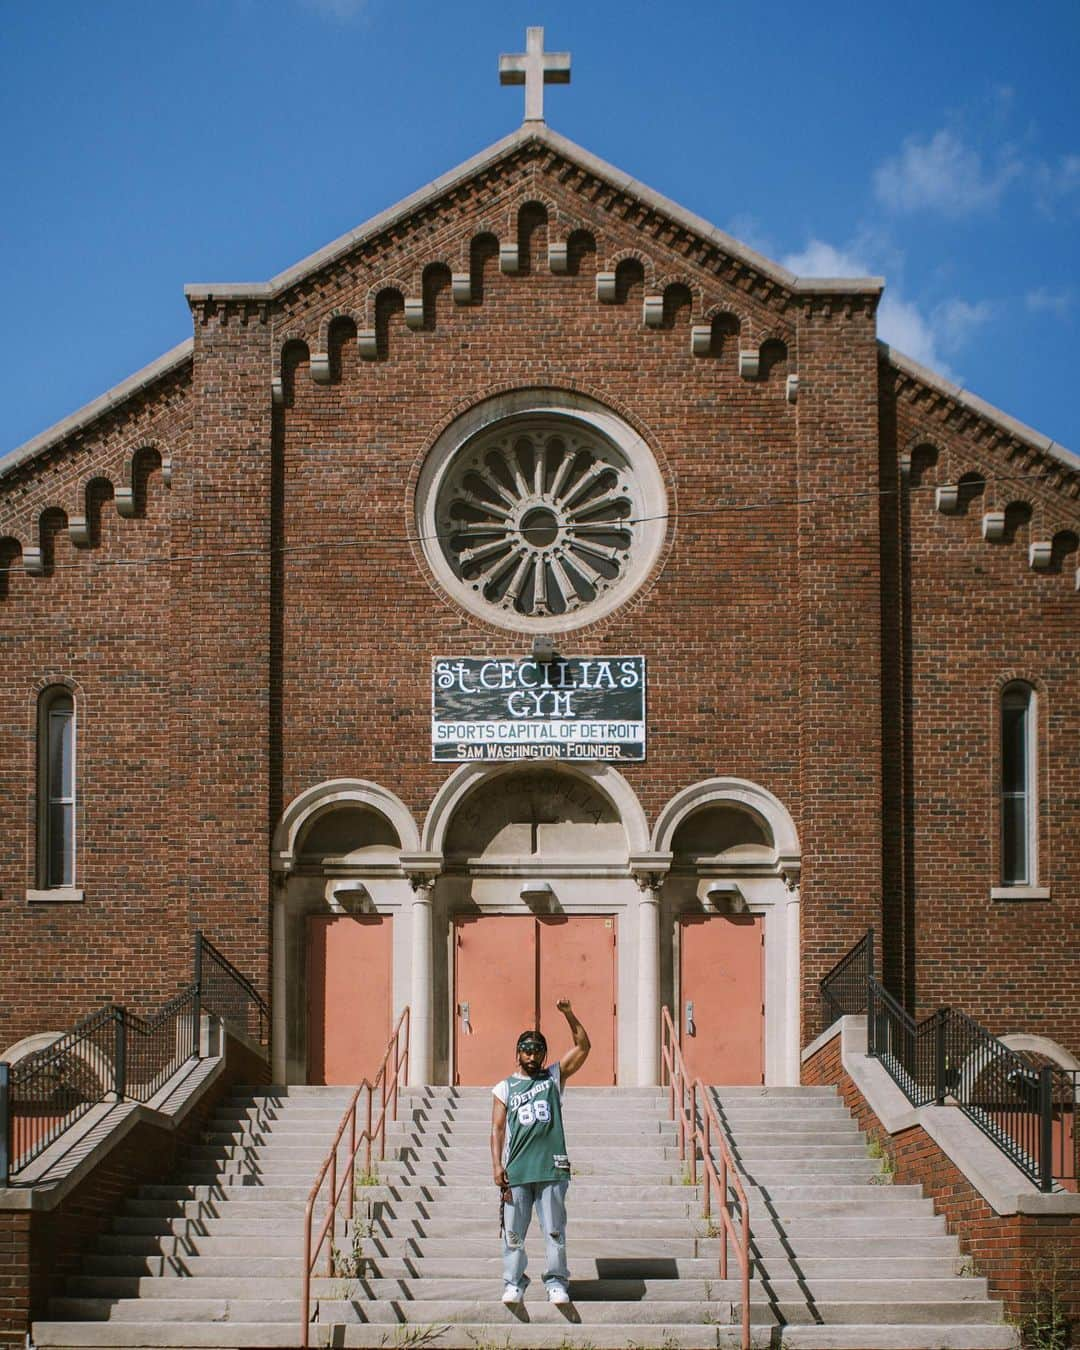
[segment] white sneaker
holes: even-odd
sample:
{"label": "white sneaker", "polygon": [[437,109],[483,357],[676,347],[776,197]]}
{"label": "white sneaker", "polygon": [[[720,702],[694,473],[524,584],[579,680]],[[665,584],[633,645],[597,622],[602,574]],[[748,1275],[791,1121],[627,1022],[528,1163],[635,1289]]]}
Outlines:
{"label": "white sneaker", "polygon": [[519,1286],[513,1285],[505,1285],[501,1301],[507,1305],[515,1305],[520,1304],[523,1300],[523,1291]]}
{"label": "white sneaker", "polygon": [[568,1290],[564,1287],[560,1285],[551,1285],[548,1290],[548,1300],[550,1304],[564,1305],[570,1303],[570,1296]]}

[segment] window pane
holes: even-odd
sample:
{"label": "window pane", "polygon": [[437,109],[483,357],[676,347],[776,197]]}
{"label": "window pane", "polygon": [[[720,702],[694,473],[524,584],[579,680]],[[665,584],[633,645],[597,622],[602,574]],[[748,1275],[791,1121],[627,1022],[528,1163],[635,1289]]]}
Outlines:
{"label": "window pane", "polygon": [[48,846],[46,886],[72,885],[74,881],[73,870],[73,838],[74,808],[72,804],[49,804],[47,816]]}
{"label": "window pane", "polygon": [[1027,799],[1023,796],[1002,796],[1002,879],[1005,884],[1023,884],[1029,881],[1027,851],[1028,841],[1027,818]]}
{"label": "window pane", "polygon": [[1006,792],[1022,792],[1026,790],[1027,766],[1027,708],[1009,700],[1002,707],[1002,790]]}
{"label": "window pane", "polygon": [[73,743],[74,721],[71,708],[52,708],[48,717],[49,795],[51,800],[71,797],[73,789]]}

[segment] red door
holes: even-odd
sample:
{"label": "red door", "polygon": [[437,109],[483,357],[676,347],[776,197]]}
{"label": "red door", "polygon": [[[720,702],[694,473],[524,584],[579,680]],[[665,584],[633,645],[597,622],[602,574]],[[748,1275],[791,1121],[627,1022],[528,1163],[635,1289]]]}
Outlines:
{"label": "red door", "polygon": [[585,1064],[574,1076],[574,1084],[607,1086],[615,1083],[615,917],[575,915],[545,917],[538,920],[539,964],[539,1024],[554,1057],[565,1052],[571,1044],[567,1022],[555,1005],[561,997],[570,998],[574,1011],[590,1036],[591,1052]]}
{"label": "red door", "polygon": [[392,1024],[392,918],[379,915],[321,915],[308,918],[308,1081],[313,1084],[352,1084],[374,1079],[385,1055]]}
{"label": "red door", "polygon": [[456,917],[455,929],[455,1083],[473,1085],[497,1082],[514,1068],[514,1045],[521,1030],[536,1025],[536,954],[533,916],[490,916]]}
{"label": "red door", "polygon": [[711,1084],[758,1084],[764,1082],[763,917],[759,915],[713,916],[695,915],[680,917],[680,1043],[689,1074]]}
{"label": "red door", "polygon": [[590,1057],[573,1081],[585,1084],[609,1085],[615,1083],[615,922],[612,916],[575,915],[544,917],[515,916],[462,916],[455,920],[454,956],[455,966],[454,1082],[467,1085],[495,1083],[514,1069],[514,1044],[522,1029],[539,1026],[548,1041],[552,1058],[560,1057],[572,1044],[566,1021],[554,1006],[560,997],[569,997],[592,1042]]}

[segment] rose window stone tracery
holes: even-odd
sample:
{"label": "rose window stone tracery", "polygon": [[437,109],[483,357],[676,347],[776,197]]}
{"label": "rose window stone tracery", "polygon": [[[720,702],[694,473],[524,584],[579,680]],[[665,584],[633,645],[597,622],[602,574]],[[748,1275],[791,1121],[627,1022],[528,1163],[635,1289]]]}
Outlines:
{"label": "rose window stone tracery", "polygon": [[577,428],[533,426],[507,429],[478,439],[454,464],[439,497],[438,528],[445,555],[458,576],[491,605],[526,616],[562,615],[589,605],[622,576],[634,542],[637,523],[628,466],[616,450],[600,438]]}
{"label": "rose window stone tracery", "polygon": [[657,559],[667,531],[667,498],[656,461],[642,437],[610,410],[583,395],[557,390],[520,390],[478,403],[445,429],[427,455],[417,487],[416,518],[420,543],[438,583],[470,612],[501,627],[536,632],[568,631],[608,614],[636,591]]}

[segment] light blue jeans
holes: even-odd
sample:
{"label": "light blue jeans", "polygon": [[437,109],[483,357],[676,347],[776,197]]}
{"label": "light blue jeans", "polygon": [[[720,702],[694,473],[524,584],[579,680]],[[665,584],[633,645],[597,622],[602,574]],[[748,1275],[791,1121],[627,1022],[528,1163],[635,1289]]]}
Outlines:
{"label": "light blue jeans", "polygon": [[542,1277],[547,1288],[568,1286],[569,1274],[566,1258],[566,1195],[569,1180],[526,1184],[512,1187],[513,1204],[504,1205],[503,1257],[503,1277],[507,1285],[522,1287],[527,1263],[525,1241],[534,1208],[545,1240],[546,1268]]}

